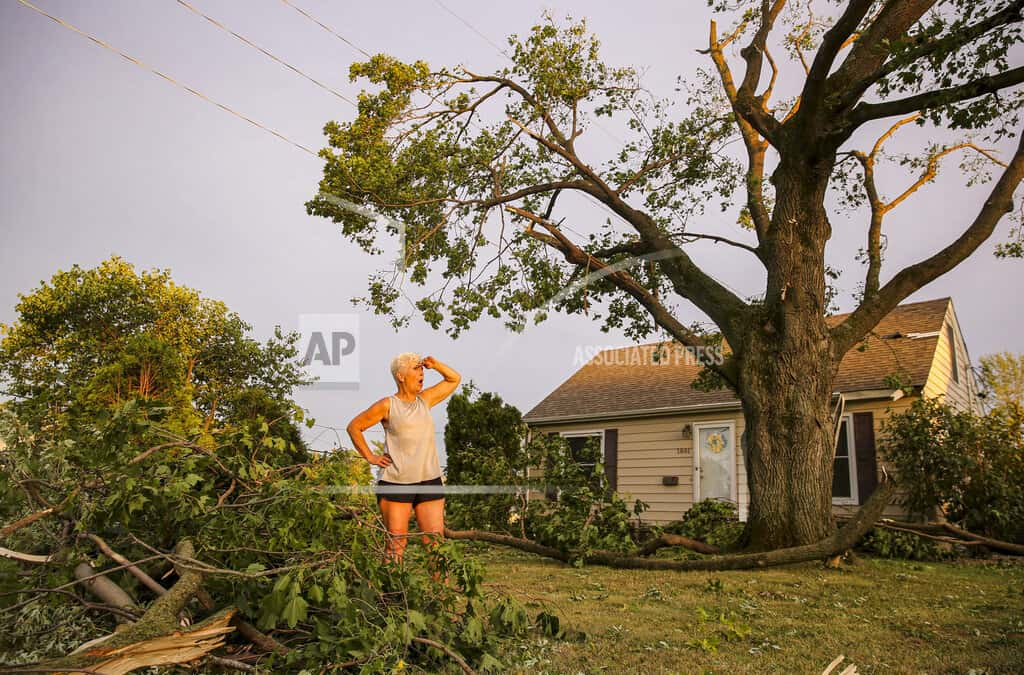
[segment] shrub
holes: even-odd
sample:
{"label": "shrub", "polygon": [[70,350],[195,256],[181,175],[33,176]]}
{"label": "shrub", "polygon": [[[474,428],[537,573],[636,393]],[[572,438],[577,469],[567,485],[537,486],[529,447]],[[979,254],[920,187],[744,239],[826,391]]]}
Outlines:
{"label": "shrub", "polygon": [[632,521],[647,509],[647,504],[639,500],[630,505],[608,485],[603,465],[599,462],[588,469],[579,464],[563,437],[542,435],[532,440],[528,447],[530,466],[544,466],[544,478],[528,482],[534,490],[541,491],[545,485],[558,487],[557,500],[531,499],[525,509],[523,526],[527,536],[535,541],[581,557],[587,552],[596,549],[624,552],[634,551],[636,546]]}
{"label": "shrub", "polygon": [[663,531],[699,540],[718,547],[723,550],[735,549],[738,544],[744,528],[743,523],[739,522],[736,505],[731,502],[714,499],[706,499],[695,504],[685,512],[680,520],[664,527]]}
{"label": "shrub", "polygon": [[941,508],[948,519],[973,532],[1003,539],[1019,537],[1020,522],[1024,521],[1024,440],[1024,408],[1012,405],[998,408],[983,416],[955,409],[936,400],[918,399],[906,412],[891,416],[884,425],[883,453],[896,470],[900,484],[906,491],[907,507],[916,515],[928,516],[934,508]]}
{"label": "shrub", "polygon": [[860,545],[864,551],[886,558],[914,560],[938,560],[952,556],[951,552],[945,551],[935,543],[912,533],[895,531],[883,528],[873,528],[865,535]]}

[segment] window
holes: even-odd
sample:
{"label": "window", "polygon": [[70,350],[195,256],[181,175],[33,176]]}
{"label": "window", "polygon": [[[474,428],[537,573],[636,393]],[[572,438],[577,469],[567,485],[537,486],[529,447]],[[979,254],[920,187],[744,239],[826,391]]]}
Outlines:
{"label": "window", "polygon": [[[562,434],[569,447],[570,452],[573,458],[588,475],[592,474],[596,464],[603,461],[603,434],[599,431],[589,431],[585,432],[567,432]],[[593,487],[598,490],[600,483],[600,477],[593,479]]]}
{"label": "window", "polygon": [[582,467],[586,470],[591,470],[601,459],[601,448],[600,435],[577,436],[567,436],[566,440],[568,444],[574,460]]}
{"label": "window", "polygon": [[947,324],[947,335],[949,346],[951,374],[953,382],[959,383],[959,378],[957,354],[955,335],[952,324]]}
{"label": "window", "polygon": [[838,442],[836,447],[832,491],[833,502],[837,504],[858,504],[855,450],[851,416],[846,415],[841,423]]}

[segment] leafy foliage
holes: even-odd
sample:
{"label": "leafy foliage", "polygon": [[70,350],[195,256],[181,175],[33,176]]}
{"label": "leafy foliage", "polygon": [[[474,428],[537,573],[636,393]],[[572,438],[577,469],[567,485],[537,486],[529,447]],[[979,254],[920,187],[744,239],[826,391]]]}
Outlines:
{"label": "leafy foliage", "polygon": [[980,370],[980,383],[983,395],[989,407],[997,407],[1024,406],[1024,355],[1016,355],[1010,352],[1003,352],[984,356],[979,360]]}
{"label": "leafy foliage", "polygon": [[[452,398],[449,407],[449,421],[445,431],[449,459],[447,476],[449,484],[506,486],[515,490],[513,494],[454,495],[446,503],[452,528],[481,529],[523,537],[574,555],[578,560],[590,550],[599,549],[627,552],[635,549],[633,520],[646,510],[646,505],[637,499],[631,506],[610,488],[601,459],[599,439],[594,436],[575,452],[565,439],[555,434],[537,434],[527,443],[527,429],[518,410],[491,393],[479,393],[471,383]],[[527,477],[527,466],[540,473]]]}
{"label": "leafy foliage", "polygon": [[1019,536],[1021,523],[1024,518],[1024,496],[1020,489],[1024,475],[1024,410],[1018,406],[1000,407],[983,416],[955,409],[936,400],[918,399],[906,412],[892,415],[883,425],[882,453],[897,471],[899,483],[907,490],[907,504],[913,513],[928,514],[935,508],[941,508],[950,520],[973,532],[1004,539]]}
{"label": "leafy foliage", "polygon": [[[527,538],[572,554],[578,565],[587,553],[596,549],[623,552],[635,551],[636,544],[632,522],[648,508],[646,503],[636,499],[631,506],[616,492],[610,489],[600,455],[597,437],[589,438],[579,456],[574,455],[566,440],[556,434],[539,434],[533,438],[529,446],[530,466],[542,467],[543,476],[529,482],[540,495],[546,490],[549,499],[535,497],[528,502],[523,519],[523,526]],[[584,466],[590,461],[596,462],[591,466]]]}
{"label": "leafy foliage", "polygon": [[715,499],[705,499],[695,504],[683,514],[681,519],[662,528],[666,532],[676,534],[708,543],[726,551],[734,549],[739,545],[744,525],[739,521],[736,505],[731,502]]}
{"label": "leafy foliage", "polygon": [[881,557],[897,559],[928,561],[938,560],[949,557],[950,553],[943,551],[936,543],[909,532],[901,532],[883,528],[875,528],[866,533],[859,546],[866,551]]}
{"label": "leafy foliage", "polygon": [[[525,484],[527,453],[525,446],[526,426],[518,409],[504,402],[492,392],[480,392],[470,383],[450,397],[447,410],[448,420],[445,430],[445,445],[447,453],[446,483],[458,485],[496,485],[522,488]],[[521,533],[521,515],[526,503],[524,490],[521,494],[477,494],[451,495],[446,501],[446,519],[452,529],[483,529],[495,532]]]}
{"label": "leafy foliage", "polygon": [[[455,543],[447,542],[417,550],[405,566],[384,563],[385,530],[370,497],[347,489],[370,482],[367,465],[342,452],[319,458],[308,452],[299,432],[305,414],[290,398],[292,387],[302,382],[293,336],[279,334],[263,345],[247,337],[248,326],[221,304],[172,283],[168,272],[137,272],[116,257],[91,270],[71,268],[21,299],[16,324],[7,327],[0,348],[0,372],[13,398],[0,406],[0,516],[5,524],[52,505],[57,513],[16,530],[5,545],[26,553],[58,556],[56,563],[19,570],[8,560],[1,565],[0,628],[3,649],[21,663],[115,628],[107,612],[76,609],[87,598],[81,586],[70,588],[71,595],[32,592],[69,582],[74,566],[86,560],[101,570],[114,566],[90,537],[99,538],[157,580],[167,566],[158,553],[188,538],[204,566],[204,587],[217,608],[232,605],[265,632],[289,630],[289,655],[273,657],[276,673],[350,662],[368,672],[385,672],[407,662],[438,670],[448,657],[413,638],[427,638],[447,645],[482,669],[502,669],[501,642],[525,632],[533,625],[523,606],[508,599],[484,597],[481,566],[465,558]],[[129,593],[141,612],[155,595],[125,570],[107,576]],[[33,636],[41,620],[63,625],[46,644]]]}

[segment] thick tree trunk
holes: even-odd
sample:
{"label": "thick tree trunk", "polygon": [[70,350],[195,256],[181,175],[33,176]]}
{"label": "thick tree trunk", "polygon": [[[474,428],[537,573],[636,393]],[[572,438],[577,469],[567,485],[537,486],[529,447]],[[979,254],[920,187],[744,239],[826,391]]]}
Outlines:
{"label": "thick tree trunk", "polygon": [[824,251],[831,229],[822,206],[830,161],[821,161],[804,154],[795,161],[783,162],[773,176],[778,196],[768,240],[768,282],[765,302],[750,318],[738,356],[738,390],[743,403],[746,435],[745,454],[750,502],[746,541],[751,550],[770,550],[811,544],[828,538],[836,531],[831,512],[833,448],[830,404],[833,380],[837,368],[824,315],[827,310]]}
{"label": "thick tree trunk", "polygon": [[832,376],[828,356],[808,350],[802,353],[772,353],[764,350],[745,363],[743,400],[746,440],[744,452],[750,501],[746,538],[750,549],[767,550],[810,544],[830,537],[835,528],[831,512],[831,495],[833,464],[833,440],[830,405]]}

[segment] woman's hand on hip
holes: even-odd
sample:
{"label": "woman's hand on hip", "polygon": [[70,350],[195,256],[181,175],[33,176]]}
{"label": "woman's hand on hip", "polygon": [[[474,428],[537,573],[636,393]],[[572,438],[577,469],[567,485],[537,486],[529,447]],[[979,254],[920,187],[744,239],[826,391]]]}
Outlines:
{"label": "woman's hand on hip", "polygon": [[373,465],[380,466],[386,468],[392,464],[392,458],[386,454],[380,455],[373,455],[367,460]]}

